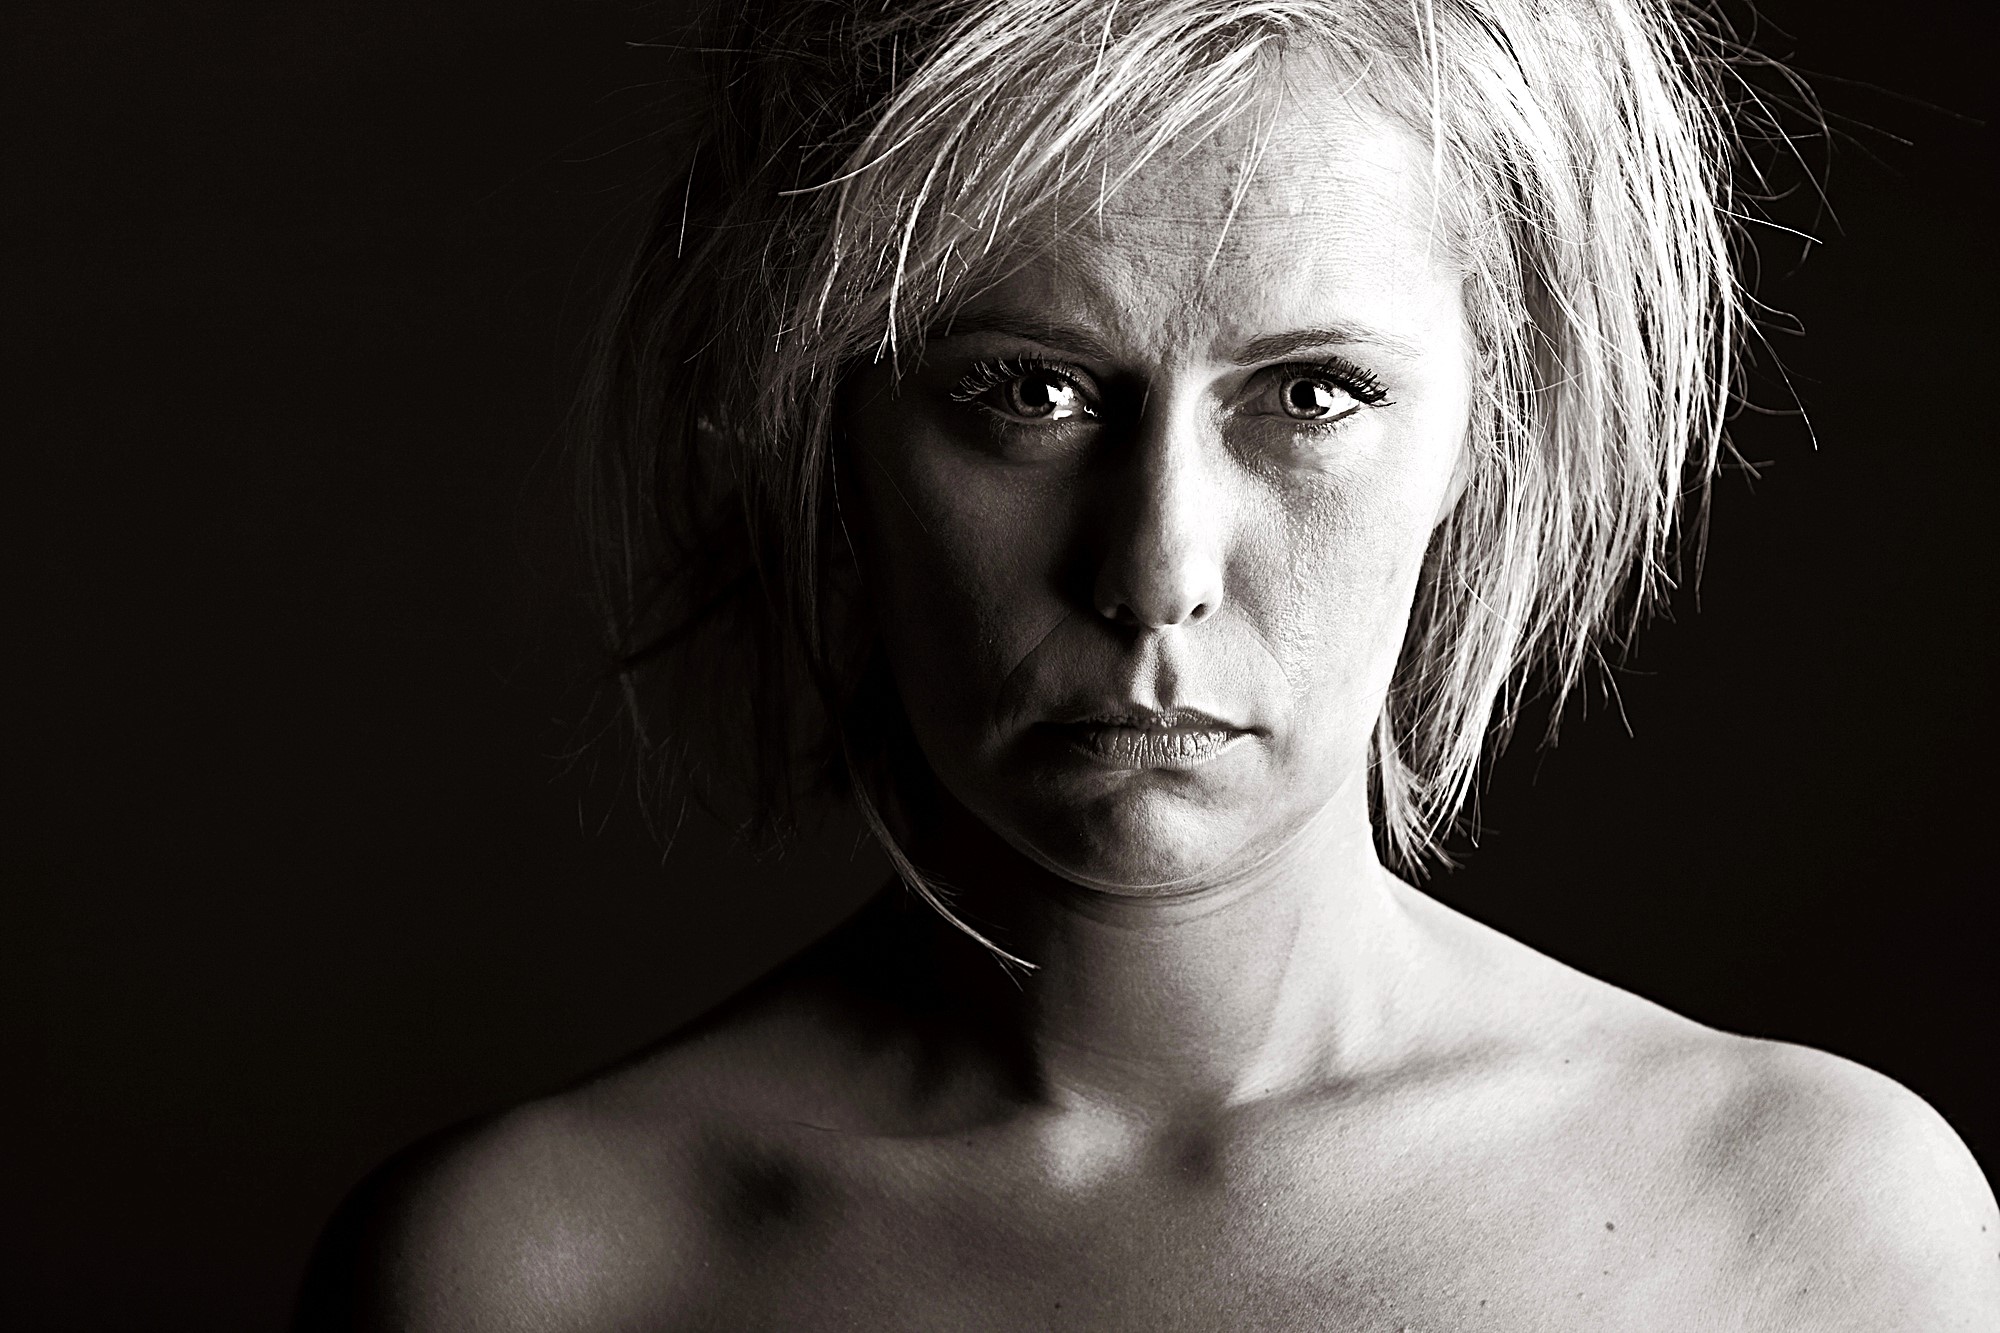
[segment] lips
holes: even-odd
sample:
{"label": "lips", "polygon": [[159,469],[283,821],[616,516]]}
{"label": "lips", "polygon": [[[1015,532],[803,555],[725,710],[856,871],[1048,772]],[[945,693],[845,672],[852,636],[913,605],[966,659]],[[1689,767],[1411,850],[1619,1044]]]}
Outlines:
{"label": "lips", "polygon": [[1249,735],[1249,731],[1195,709],[1156,710],[1124,707],[1097,711],[1047,725],[1076,749],[1105,766],[1128,769],[1181,768],[1196,766],[1215,757],[1232,743]]}

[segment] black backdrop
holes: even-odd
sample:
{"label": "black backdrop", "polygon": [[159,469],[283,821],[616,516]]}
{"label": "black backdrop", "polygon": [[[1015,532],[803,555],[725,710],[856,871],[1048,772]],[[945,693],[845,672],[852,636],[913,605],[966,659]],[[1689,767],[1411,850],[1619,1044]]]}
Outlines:
{"label": "black backdrop", "polygon": [[[60,1329],[273,1328],[323,1214],[371,1163],[429,1128],[547,1089],[669,1028],[837,919],[882,872],[838,829],[781,865],[745,861],[695,818],[663,866],[610,772],[568,759],[591,688],[583,621],[561,569],[563,494],[551,450],[582,327],[654,166],[678,88],[676,60],[647,45],[672,16],[614,0],[161,5],[75,0],[11,11],[9,114],[6,460],[28,474],[7,495],[13,784],[4,868],[10,1134],[10,1326]],[[1618,678],[1623,713],[1600,697],[1550,753],[1521,743],[1499,767],[1480,848],[1434,892],[1564,959],[1718,1026],[1819,1044],[1888,1072],[1932,1100],[1991,1163],[1999,1159],[1989,913],[1993,443],[1989,42],[1980,0],[1844,6],[1784,0],[1764,45],[1812,72],[1843,136],[1823,173],[1835,216],[1795,197],[1778,214],[1824,238],[1808,261],[1780,237],[1767,244],[1762,292],[1808,333],[1776,338],[1818,438],[1790,416],[1744,418],[1738,446],[1764,469],[1721,483],[1706,576]]]}

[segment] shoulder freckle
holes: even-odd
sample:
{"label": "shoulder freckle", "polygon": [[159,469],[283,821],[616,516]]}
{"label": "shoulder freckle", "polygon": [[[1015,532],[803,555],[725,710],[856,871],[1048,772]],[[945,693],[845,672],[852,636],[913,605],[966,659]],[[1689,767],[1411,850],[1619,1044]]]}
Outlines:
{"label": "shoulder freckle", "polygon": [[1702,1139],[1697,1188],[1735,1234],[1736,1271],[1746,1309],[1767,1307],[1809,1327],[1983,1328],[2000,1319],[2000,1255],[1988,1240],[2000,1226],[1992,1190],[1966,1146],[1933,1108],[1894,1081],[1836,1056],[1780,1043],[1752,1043],[1734,1084]]}

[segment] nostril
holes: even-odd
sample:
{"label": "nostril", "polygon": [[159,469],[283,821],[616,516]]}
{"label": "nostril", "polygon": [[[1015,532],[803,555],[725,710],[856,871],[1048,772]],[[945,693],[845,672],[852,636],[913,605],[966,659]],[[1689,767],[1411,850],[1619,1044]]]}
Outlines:
{"label": "nostril", "polygon": [[1101,619],[1127,629],[1158,630],[1200,623],[1209,618],[1225,601],[1220,565],[1189,551],[1174,551],[1170,559],[1139,560],[1110,558],[1099,569],[1091,603]]}
{"label": "nostril", "polygon": [[1123,627],[1134,628],[1163,629],[1199,623],[1207,619],[1214,607],[1213,601],[1203,601],[1177,613],[1173,611],[1162,611],[1157,614],[1141,615],[1131,604],[1122,602],[1110,607],[1100,605],[1097,609],[1101,617]]}

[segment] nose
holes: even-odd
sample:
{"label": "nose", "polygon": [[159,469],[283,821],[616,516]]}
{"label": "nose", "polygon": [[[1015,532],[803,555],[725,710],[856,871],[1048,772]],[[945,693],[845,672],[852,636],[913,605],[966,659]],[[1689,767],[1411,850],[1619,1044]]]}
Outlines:
{"label": "nose", "polygon": [[1142,422],[1128,464],[1113,481],[1103,547],[1093,591],[1096,610],[1106,619],[1125,626],[1156,629],[1201,622],[1222,606],[1228,506],[1210,472],[1209,447],[1194,413],[1161,413],[1158,419]]}

